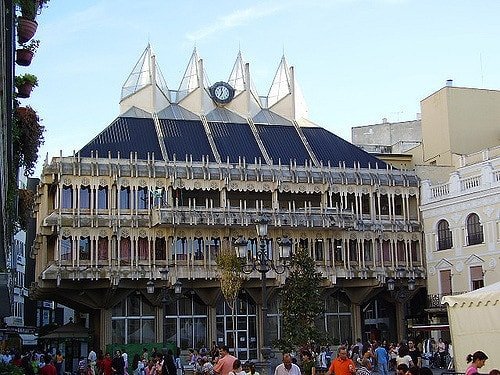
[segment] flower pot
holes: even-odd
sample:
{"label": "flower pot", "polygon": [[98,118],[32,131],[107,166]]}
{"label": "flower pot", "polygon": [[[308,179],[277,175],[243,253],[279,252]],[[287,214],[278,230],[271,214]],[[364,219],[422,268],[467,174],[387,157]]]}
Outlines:
{"label": "flower pot", "polygon": [[29,98],[32,90],[33,89],[33,85],[29,83],[24,83],[21,85],[17,86],[17,97],[22,98]]}
{"label": "flower pot", "polygon": [[16,52],[16,62],[18,65],[25,66],[29,66],[31,63],[34,53],[31,51],[27,49],[17,49]]}
{"label": "flower pot", "polygon": [[20,44],[28,42],[31,38],[35,35],[37,28],[38,25],[36,21],[27,19],[22,17],[18,17],[18,25],[17,27],[18,41]]}

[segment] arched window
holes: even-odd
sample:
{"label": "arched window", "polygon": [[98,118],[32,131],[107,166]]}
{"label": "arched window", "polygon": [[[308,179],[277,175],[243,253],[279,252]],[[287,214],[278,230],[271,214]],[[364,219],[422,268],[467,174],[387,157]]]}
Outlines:
{"label": "arched window", "polygon": [[442,220],[440,221],[439,221],[437,226],[438,242],[438,250],[440,250],[451,249],[453,246],[452,233],[450,229],[449,228],[449,224],[446,220]]}
{"label": "arched window", "polygon": [[483,243],[484,238],[483,235],[483,230],[478,214],[473,213],[468,216],[466,221],[467,229],[467,241],[468,245],[472,245],[479,244]]}

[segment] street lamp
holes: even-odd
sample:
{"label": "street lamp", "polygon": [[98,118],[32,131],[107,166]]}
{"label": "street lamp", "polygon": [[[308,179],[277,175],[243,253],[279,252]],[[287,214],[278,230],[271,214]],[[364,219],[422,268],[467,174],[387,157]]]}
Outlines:
{"label": "street lamp", "polygon": [[269,220],[265,216],[261,216],[255,220],[256,228],[259,239],[259,247],[257,251],[257,257],[249,262],[251,263],[246,263],[247,253],[247,241],[240,237],[235,241],[237,255],[240,259],[242,263],[242,268],[243,272],[248,274],[254,271],[258,271],[261,275],[262,310],[262,347],[261,352],[264,359],[268,359],[271,352],[268,342],[267,311],[267,290],[266,275],[271,269],[280,274],[284,273],[287,268],[286,260],[290,257],[291,249],[291,241],[285,236],[277,242],[281,246],[280,255],[285,264],[279,265],[275,264],[267,253],[266,244]]}
{"label": "street lamp", "polygon": [[146,284],[146,289],[148,294],[153,294],[155,289],[155,285],[153,281],[151,280],[149,280]]}
{"label": "street lamp", "polygon": [[160,272],[161,280],[163,281],[162,294],[162,298],[161,303],[162,301],[163,317],[163,341],[164,345],[166,343],[167,333],[166,315],[167,297],[167,285],[168,273],[169,271],[168,266],[158,271]]}

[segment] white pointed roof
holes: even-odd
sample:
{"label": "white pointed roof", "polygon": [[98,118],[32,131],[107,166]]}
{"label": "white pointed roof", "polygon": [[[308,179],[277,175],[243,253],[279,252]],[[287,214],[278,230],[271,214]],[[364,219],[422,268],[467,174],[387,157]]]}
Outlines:
{"label": "white pointed roof", "polygon": [[[195,47],[189,61],[185,72],[178,89],[177,98],[176,102],[179,102],[196,89],[200,87],[199,77],[201,76],[200,72],[198,71],[199,67],[198,61],[199,63],[200,58]],[[202,86],[207,87],[210,86],[205,70],[203,73],[203,79],[204,81]]]}
{"label": "white pointed roof", "polygon": [[154,54],[149,43],[122,87],[121,94],[121,101],[139,91],[145,87],[152,84],[153,80],[153,74],[155,75],[156,85],[163,93],[167,98],[169,93],[169,89],[158,65],[153,58]]}
{"label": "white pointed roof", "polygon": [[[242,57],[241,51],[239,51],[228,81],[228,82],[235,90],[237,96],[241,92],[245,91],[245,62]],[[255,99],[258,100],[258,95],[256,87],[250,78],[250,90]]]}
{"label": "white pointed roof", "polygon": [[270,88],[268,95],[268,107],[271,107],[286,96],[291,93],[291,86],[289,73],[289,69],[284,55],[283,55]]}

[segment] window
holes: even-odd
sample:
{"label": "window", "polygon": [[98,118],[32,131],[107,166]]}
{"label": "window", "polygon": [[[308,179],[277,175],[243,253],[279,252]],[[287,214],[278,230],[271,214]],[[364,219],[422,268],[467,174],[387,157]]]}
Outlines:
{"label": "window", "polygon": [[314,243],[314,260],[319,261],[323,261],[324,257],[324,253],[323,240],[319,239],[316,239]]}
{"label": "window", "polygon": [[474,290],[484,287],[484,273],[482,267],[483,266],[471,266],[470,269],[471,285],[471,289]]}
{"label": "window", "polygon": [[349,240],[349,258],[350,262],[358,262],[358,257],[357,250],[358,244],[357,240]]}
{"label": "window", "polygon": [[177,238],[175,242],[175,256],[177,260],[186,260],[187,258],[187,241],[185,237],[183,238]]}
{"label": "window", "polygon": [[[206,345],[207,341],[207,327],[208,323],[207,308],[195,294],[192,293],[177,299],[172,303],[167,304],[166,319],[166,327],[167,341],[173,342],[183,350],[190,348],[200,348]],[[176,335],[179,331],[180,335]]]}
{"label": "window", "polygon": [[139,187],[137,191],[137,197],[138,201],[137,206],[138,209],[147,209],[148,207],[148,189],[145,187]]}
{"label": "window", "polygon": [[108,209],[108,188],[106,187],[100,186],[98,189],[98,195],[97,204],[98,204],[97,208],[100,209]]}
{"label": "window", "polygon": [[335,263],[340,262],[340,263],[343,262],[342,240],[340,239],[335,239],[333,244],[334,248],[334,257]]}
{"label": "window", "polygon": [[397,260],[399,265],[404,265],[406,261],[406,245],[405,241],[399,240],[398,240],[396,244],[397,248]]}
{"label": "window", "polygon": [[203,260],[204,258],[203,250],[204,248],[204,243],[203,238],[199,237],[201,238],[194,238],[192,245],[193,245],[194,259],[197,260]]}
{"label": "window", "polygon": [[90,237],[80,237],[79,246],[79,256],[80,260],[90,260]]}
{"label": "window", "polygon": [[452,293],[452,277],[451,270],[443,270],[439,272],[441,288],[441,294],[444,295],[451,295]]}
{"label": "window", "polygon": [[373,250],[372,241],[370,240],[364,240],[363,246],[364,254],[364,259],[366,262],[374,260],[373,259]]}
{"label": "window", "polygon": [[155,311],[153,306],[146,301],[141,295],[131,294],[128,298],[120,302],[112,308],[112,332],[113,342],[117,344],[147,343],[156,342],[155,331]]}
{"label": "window", "polygon": [[155,243],[155,259],[158,260],[166,260],[166,242],[165,238],[156,238]]}
{"label": "window", "polygon": [[119,208],[122,209],[129,209],[131,208],[130,195],[130,188],[128,187],[122,187],[120,188],[119,201]]}
{"label": "window", "polygon": [[61,208],[65,209],[69,208],[73,208],[73,193],[72,186],[63,186],[62,191]]}
{"label": "window", "polygon": [[483,237],[483,231],[478,214],[473,213],[468,216],[467,221],[467,239],[468,245],[472,245],[479,244],[483,243],[484,238]]}
{"label": "window", "polygon": [[82,209],[89,209],[90,207],[90,197],[91,193],[90,186],[81,186],[80,190],[79,199],[79,207]]}
{"label": "window", "polygon": [[122,263],[127,264],[130,262],[131,258],[131,242],[130,238],[121,238],[120,243],[120,254],[119,258]]}
{"label": "window", "polygon": [[99,237],[98,242],[98,260],[108,260],[108,238],[106,237]]}
{"label": "window", "polygon": [[325,308],[324,321],[320,329],[325,329],[325,331],[329,333],[331,337],[342,338],[350,337],[351,333],[351,309],[348,301],[342,293],[336,293],[327,297],[325,303]]}
{"label": "window", "polygon": [[438,250],[444,250],[453,248],[452,233],[450,229],[449,230],[449,225],[447,221],[445,220],[440,220],[437,227],[438,237]]}
{"label": "window", "polygon": [[147,238],[139,237],[138,242],[138,248],[139,260],[147,260],[149,257],[148,240]]}
{"label": "window", "polygon": [[60,245],[60,259],[64,261],[65,260],[71,260],[72,258],[72,238],[70,237],[62,237]]}

